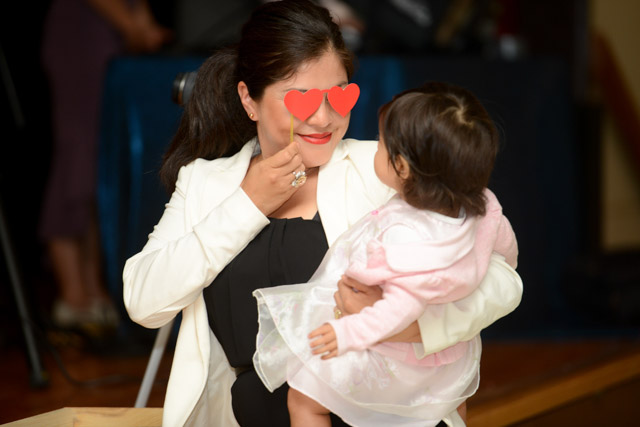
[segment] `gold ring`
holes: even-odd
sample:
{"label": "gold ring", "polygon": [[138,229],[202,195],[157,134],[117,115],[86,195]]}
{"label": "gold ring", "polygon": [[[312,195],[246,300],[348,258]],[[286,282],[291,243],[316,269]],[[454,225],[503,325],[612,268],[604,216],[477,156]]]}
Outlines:
{"label": "gold ring", "polygon": [[305,171],[295,171],[291,173],[294,175],[294,179],[291,183],[292,188],[293,187],[297,187],[305,183],[307,178],[306,173]]}
{"label": "gold ring", "polygon": [[336,319],[340,319],[342,316],[342,312],[337,306],[335,307],[334,308],[334,318]]}

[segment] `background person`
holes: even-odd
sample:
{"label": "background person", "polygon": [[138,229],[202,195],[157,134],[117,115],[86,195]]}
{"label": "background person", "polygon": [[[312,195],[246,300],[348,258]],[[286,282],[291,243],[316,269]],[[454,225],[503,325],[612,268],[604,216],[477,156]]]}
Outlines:
{"label": "background person", "polygon": [[50,6],[43,32],[42,60],[50,86],[53,135],[52,159],[42,207],[39,234],[44,241],[60,293],[52,308],[52,319],[55,325],[65,328],[83,327],[91,323],[91,330],[95,332],[95,326],[112,328],[117,324],[119,316],[105,288],[102,273],[96,202],[97,156],[102,88],[108,64],[113,57],[124,52],[142,53],[156,51],[171,38],[170,32],[157,24],[145,0],[54,0]]}

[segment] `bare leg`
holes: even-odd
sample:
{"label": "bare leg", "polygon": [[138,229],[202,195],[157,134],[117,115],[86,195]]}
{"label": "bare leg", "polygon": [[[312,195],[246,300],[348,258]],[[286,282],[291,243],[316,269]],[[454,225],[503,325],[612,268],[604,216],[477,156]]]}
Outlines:
{"label": "bare leg", "polygon": [[114,327],[118,325],[119,321],[119,315],[111,300],[106,290],[102,274],[101,250],[100,245],[99,230],[97,221],[97,217],[94,213],[91,218],[88,230],[84,237],[83,242],[84,251],[85,255],[83,261],[83,273],[87,292],[92,302],[92,311],[93,321],[108,327]]}
{"label": "bare leg", "polygon": [[61,301],[57,302],[54,308],[54,320],[59,326],[66,327],[78,326],[89,323],[96,325],[114,327],[118,322],[118,315],[104,287],[101,268],[101,256],[96,216],[92,216],[87,232],[78,237],[64,237],[54,238],[49,241],[48,248],[59,289]]}
{"label": "bare leg", "polygon": [[457,409],[458,412],[461,417],[465,423],[466,425],[467,421],[467,405],[465,400]]}
{"label": "bare leg", "polygon": [[290,387],[288,394],[288,406],[292,427],[331,427],[331,422],[328,410],[314,400],[300,392]]}
{"label": "bare leg", "polygon": [[53,266],[54,272],[58,285],[62,301],[77,310],[89,309],[91,302],[90,298],[84,286],[84,279],[81,267],[81,246],[78,240],[74,238],[53,238],[48,245],[48,250]]}
{"label": "bare leg", "polygon": [[90,297],[93,301],[108,302],[110,299],[104,287],[102,276],[101,256],[99,238],[99,232],[96,217],[92,215],[87,233],[84,235],[82,243],[84,251],[84,256],[82,268],[87,291]]}

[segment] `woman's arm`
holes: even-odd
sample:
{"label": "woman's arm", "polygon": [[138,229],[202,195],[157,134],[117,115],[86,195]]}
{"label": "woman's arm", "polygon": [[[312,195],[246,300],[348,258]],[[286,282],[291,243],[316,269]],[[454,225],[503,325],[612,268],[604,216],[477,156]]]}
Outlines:
{"label": "woman's arm", "polygon": [[[407,342],[423,342],[425,354],[430,354],[448,347],[458,342],[468,340],[477,335],[480,331],[511,312],[519,305],[523,289],[521,279],[514,269],[505,262],[502,256],[494,254],[485,277],[477,289],[470,295],[458,301],[444,304],[429,305],[421,317],[402,332],[391,337],[386,341]],[[357,313],[365,307],[371,305],[383,297],[381,288],[363,285],[345,275],[338,284],[338,289],[334,297],[337,307],[345,314]]]}
{"label": "woman's arm", "polygon": [[485,276],[477,289],[470,295],[462,299],[451,303],[428,306],[424,313],[418,321],[426,354],[437,352],[458,342],[470,340],[491,324],[515,310],[522,300],[523,284],[519,275],[505,260],[503,256],[494,253]]}
{"label": "woman's arm", "polygon": [[[226,266],[269,222],[266,214],[279,206],[291,196],[291,178],[287,174],[301,163],[296,143],[291,144],[270,157],[250,164],[241,182],[238,176],[244,172],[239,165],[248,161],[254,145],[248,142],[236,158],[221,159],[228,168],[222,170],[204,160],[198,160],[180,169],[173,195],[162,216],[142,251],[126,261],[123,275],[125,305],[132,320],[150,328],[157,328],[167,323],[181,310],[195,301],[201,293]],[[269,201],[265,202],[256,196],[256,188],[262,188]],[[262,181],[262,187],[254,184]],[[277,183],[272,182],[275,175]]]}
{"label": "woman's arm", "polygon": [[[210,197],[206,192],[215,190],[205,188],[202,176],[195,177],[194,164],[181,169],[175,191],[160,220],[142,251],[126,261],[123,274],[123,296],[125,305],[132,320],[146,327],[156,328],[165,324],[184,308],[193,302],[218,274],[268,223],[267,219],[240,188],[233,190],[229,196],[219,202],[198,222],[199,212],[193,212],[195,203],[186,204],[186,191],[192,191],[191,197]],[[191,186],[196,186],[196,190],[187,190]],[[196,221],[195,225],[191,226],[191,221]]]}

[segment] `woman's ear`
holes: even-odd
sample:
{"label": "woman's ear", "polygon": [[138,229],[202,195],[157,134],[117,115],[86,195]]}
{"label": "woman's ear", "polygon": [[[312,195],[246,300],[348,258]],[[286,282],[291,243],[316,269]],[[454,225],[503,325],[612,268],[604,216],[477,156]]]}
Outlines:
{"label": "woman's ear", "polygon": [[410,168],[408,163],[406,159],[401,155],[397,155],[395,159],[395,167],[397,171],[399,176],[402,180],[406,180],[410,175]]}
{"label": "woman's ear", "polygon": [[239,97],[244,109],[251,120],[256,121],[258,120],[256,102],[250,97],[247,85],[243,81],[239,81],[237,88]]}

